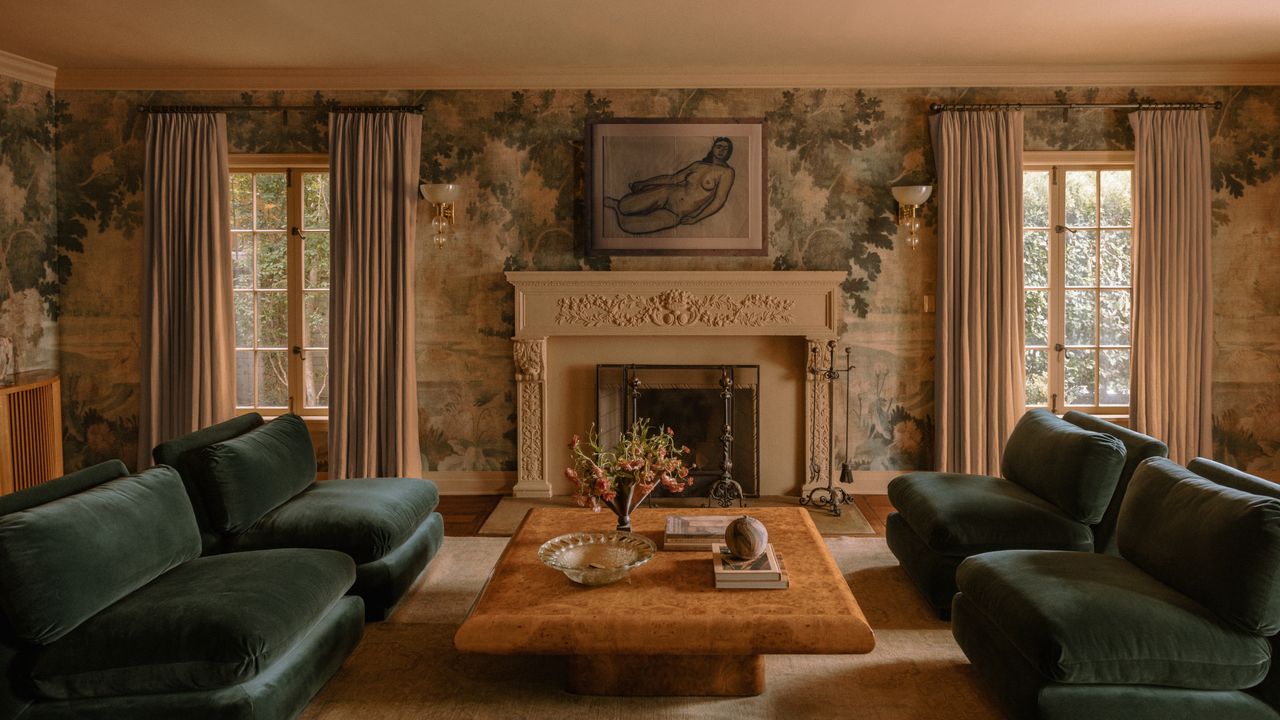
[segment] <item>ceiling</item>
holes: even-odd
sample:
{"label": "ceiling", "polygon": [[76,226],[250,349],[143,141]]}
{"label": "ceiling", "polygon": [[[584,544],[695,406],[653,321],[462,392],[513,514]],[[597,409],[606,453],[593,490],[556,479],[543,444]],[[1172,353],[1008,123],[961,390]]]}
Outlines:
{"label": "ceiling", "polygon": [[977,83],[1016,84],[1019,77],[1060,82],[1074,75],[1082,80],[1165,75],[1185,81],[1280,79],[1280,11],[1275,0],[918,0],[914,2],[851,0],[503,0],[227,0],[223,2],[176,2],[172,0],[0,0],[0,50],[58,68],[58,86],[197,87],[249,79],[296,81],[301,86],[327,75],[336,87],[398,79],[419,82],[415,87],[553,86],[714,85],[860,84],[877,78],[905,84],[953,83],[967,75]]}

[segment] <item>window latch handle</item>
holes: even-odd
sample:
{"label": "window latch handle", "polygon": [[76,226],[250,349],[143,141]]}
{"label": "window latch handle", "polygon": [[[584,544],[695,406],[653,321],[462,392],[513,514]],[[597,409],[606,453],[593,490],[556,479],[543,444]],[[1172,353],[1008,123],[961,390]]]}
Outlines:
{"label": "window latch handle", "polygon": [[1052,399],[1051,412],[1056,413],[1057,411],[1057,407],[1058,395],[1054,392],[1051,397]]}
{"label": "window latch handle", "polygon": [[1064,350],[1064,346],[1061,343],[1057,343],[1053,346],[1055,351],[1060,353]]}
{"label": "window latch handle", "polygon": [[296,355],[305,360],[305,354],[300,346],[295,345],[291,347],[291,352]]}

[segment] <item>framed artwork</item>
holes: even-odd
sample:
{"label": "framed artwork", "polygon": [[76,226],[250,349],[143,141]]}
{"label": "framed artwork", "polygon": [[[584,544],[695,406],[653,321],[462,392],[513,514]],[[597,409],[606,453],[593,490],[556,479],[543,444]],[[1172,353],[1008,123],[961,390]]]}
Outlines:
{"label": "framed artwork", "polygon": [[588,238],[585,249],[589,255],[767,255],[766,125],[764,119],[660,119],[620,118],[588,123],[585,148]]}

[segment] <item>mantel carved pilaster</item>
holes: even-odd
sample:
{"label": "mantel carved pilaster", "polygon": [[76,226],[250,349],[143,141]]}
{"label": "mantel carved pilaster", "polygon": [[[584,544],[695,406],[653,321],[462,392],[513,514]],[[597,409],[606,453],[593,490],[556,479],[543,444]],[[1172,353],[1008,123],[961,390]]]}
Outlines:
{"label": "mantel carved pilaster", "polygon": [[513,342],[513,354],[516,368],[518,433],[517,440],[518,466],[517,483],[513,491],[515,497],[551,497],[552,490],[546,471],[545,427],[546,423],[546,338],[518,339]]}

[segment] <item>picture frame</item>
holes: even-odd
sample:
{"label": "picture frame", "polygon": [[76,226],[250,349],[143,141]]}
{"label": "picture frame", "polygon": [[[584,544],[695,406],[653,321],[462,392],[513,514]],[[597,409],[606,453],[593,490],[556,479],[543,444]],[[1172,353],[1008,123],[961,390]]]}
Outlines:
{"label": "picture frame", "polygon": [[585,129],[586,255],[759,256],[768,254],[767,124],[763,118],[611,118],[589,122]]}

